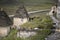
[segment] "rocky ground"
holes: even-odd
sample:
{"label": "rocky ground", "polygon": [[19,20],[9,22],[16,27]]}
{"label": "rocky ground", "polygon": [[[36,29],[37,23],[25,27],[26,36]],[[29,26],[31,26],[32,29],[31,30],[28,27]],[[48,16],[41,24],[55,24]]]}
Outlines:
{"label": "rocky ground", "polygon": [[58,32],[54,33],[54,34],[47,37],[47,40],[60,40],[60,32]]}
{"label": "rocky ground", "polygon": [[36,35],[36,32],[32,31],[20,31],[18,32],[17,33],[17,37],[25,38]]}

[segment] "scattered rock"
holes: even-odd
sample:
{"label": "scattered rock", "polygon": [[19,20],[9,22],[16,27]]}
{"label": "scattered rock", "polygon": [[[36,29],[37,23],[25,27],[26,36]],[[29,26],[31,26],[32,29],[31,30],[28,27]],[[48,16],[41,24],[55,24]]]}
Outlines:
{"label": "scattered rock", "polygon": [[17,32],[17,37],[25,38],[36,35],[36,32],[32,31],[19,31],[21,32]]}

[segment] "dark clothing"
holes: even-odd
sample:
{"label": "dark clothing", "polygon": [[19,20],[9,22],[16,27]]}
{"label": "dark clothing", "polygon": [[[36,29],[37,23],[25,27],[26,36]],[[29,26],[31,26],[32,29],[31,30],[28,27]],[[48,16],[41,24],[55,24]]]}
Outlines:
{"label": "dark clothing", "polygon": [[54,17],[57,18],[56,14],[57,15],[58,14],[54,11],[52,12]]}

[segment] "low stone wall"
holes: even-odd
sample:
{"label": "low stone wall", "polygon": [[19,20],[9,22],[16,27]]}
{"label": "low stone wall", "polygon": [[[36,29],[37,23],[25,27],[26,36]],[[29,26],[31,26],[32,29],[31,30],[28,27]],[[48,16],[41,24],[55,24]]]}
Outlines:
{"label": "low stone wall", "polygon": [[10,27],[0,27],[0,37],[2,37],[7,36],[10,31]]}
{"label": "low stone wall", "polygon": [[17,37],[25,38],[33,36],[37,34],[35,31],[20,31],[18,32],[17,33]]}
{"label": "low stone wall", "polygon": [[13,23],[13,25],[18,26],[19,26],[27,22],[28,21],[27,18],[22,19],[20,18],[14,18]]}

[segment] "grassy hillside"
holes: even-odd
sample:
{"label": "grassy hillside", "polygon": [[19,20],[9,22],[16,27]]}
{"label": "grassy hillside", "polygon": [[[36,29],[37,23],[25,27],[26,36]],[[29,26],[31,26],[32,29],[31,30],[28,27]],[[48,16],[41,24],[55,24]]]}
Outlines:
{"label": "grassy hillside", "polygon": [[0,8],[4,8],[5,11],[9,14],[14,14],[20,5],[22,1],[23,3],[24,1],[25,8],[26,6],[27,11],[31,11],[44,9],[50,9],[52,5],[56,4],[54,2],[56,1],[50,0],[0,0]]}
{"label": "grassy hillside", "polygon": [[25,5],[37,5],[46,4],[50,4],[55,3],[55,0],[0,0],[0,6],[2,4],[3,5],[7,5],[5,4],[9,5],[12,4],[10,5],[15,4],[21,4],[19,3],[24,2]]}

